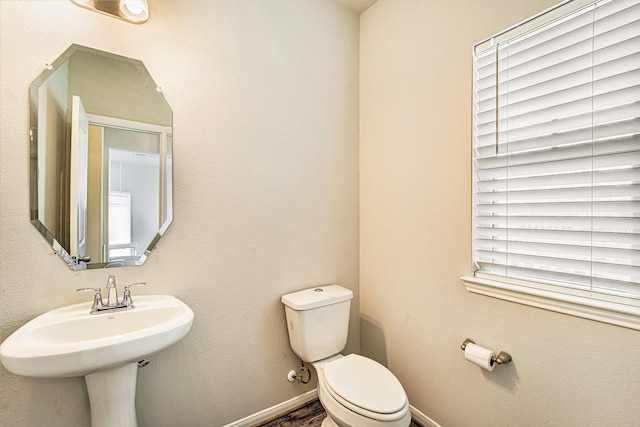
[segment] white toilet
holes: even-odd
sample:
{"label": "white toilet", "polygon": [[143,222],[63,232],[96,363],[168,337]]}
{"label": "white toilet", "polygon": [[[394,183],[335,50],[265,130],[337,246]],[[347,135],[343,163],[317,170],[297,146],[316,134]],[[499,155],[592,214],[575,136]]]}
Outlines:
{"label": "white toilet", "polygon": [[384,366],[368,358],[354,354],[344,356],[340,354],[346,344],[348,332],[350,305],[353,294],[350,290],[336,285],[331,285],[303,290],[282,296],[285,309],[291,346],[294,352],[304,361],[312,364],[318,375],[318,391],[320,400],[328,415],[321,427],[408,427],[411,421],[408,399],[402,386],[395,376]]}

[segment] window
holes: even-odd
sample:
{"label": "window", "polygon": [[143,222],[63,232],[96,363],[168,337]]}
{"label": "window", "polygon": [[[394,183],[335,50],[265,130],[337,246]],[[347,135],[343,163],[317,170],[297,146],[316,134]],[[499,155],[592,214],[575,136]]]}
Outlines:
{"label": "window", "polygon": [[640,329],[640,0],[604,0],[593,2],[566,2],[475,46],[473,58],[474,109],[473,120],[473,171],[474,203],[473,247],[474,277],[462,278],[470,291],[633,328]]}

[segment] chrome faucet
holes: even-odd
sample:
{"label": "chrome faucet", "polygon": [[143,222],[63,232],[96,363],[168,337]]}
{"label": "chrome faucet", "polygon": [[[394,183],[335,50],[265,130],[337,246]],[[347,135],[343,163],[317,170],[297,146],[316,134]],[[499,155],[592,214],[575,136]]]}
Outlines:
{"label": "chrome faucet", "polygon": [[94,300],[89,314],[97,314],[110,311],[127,310],[135,308],[131,295],[130,288],[134,286],[142,286],[147,284],[144,282],[139,282],[127,285],[124,288],[123,298],[121,302],[118,301],[117,291],[115,279],[115,276],[109,275],[106,288],[108,297],[106,306],[103,302],[100,288],[80,288],[76,290],[76,292],[85,291],[94,291]]}

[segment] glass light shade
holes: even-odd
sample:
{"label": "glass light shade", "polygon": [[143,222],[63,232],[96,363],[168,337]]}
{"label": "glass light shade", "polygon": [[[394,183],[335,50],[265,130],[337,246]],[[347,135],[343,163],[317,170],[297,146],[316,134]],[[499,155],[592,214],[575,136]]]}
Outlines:
{"label": "glass light shade", "polygon": [[140,24],[146,22],[149,18],[149,8],[147,0],[69,0],[73,3],[83,8],[94,11],[123,20],[131,23]]}
{"label": "glass light shade", "polygon": [[126,17],[131,20],[136,21],[145,21],[149,18],[148,5],[146,0],[120,0],[120,12]]}

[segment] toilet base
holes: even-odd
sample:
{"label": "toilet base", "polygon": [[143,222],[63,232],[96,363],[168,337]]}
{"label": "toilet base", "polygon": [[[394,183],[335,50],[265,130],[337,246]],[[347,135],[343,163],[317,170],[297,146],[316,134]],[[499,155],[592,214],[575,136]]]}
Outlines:
{"label": "toilet base", "polygon": [[327,416],[323,421],[321,425],[321,427],[340,427],[339,425],[335,423],[331,417],[327,415]]}

